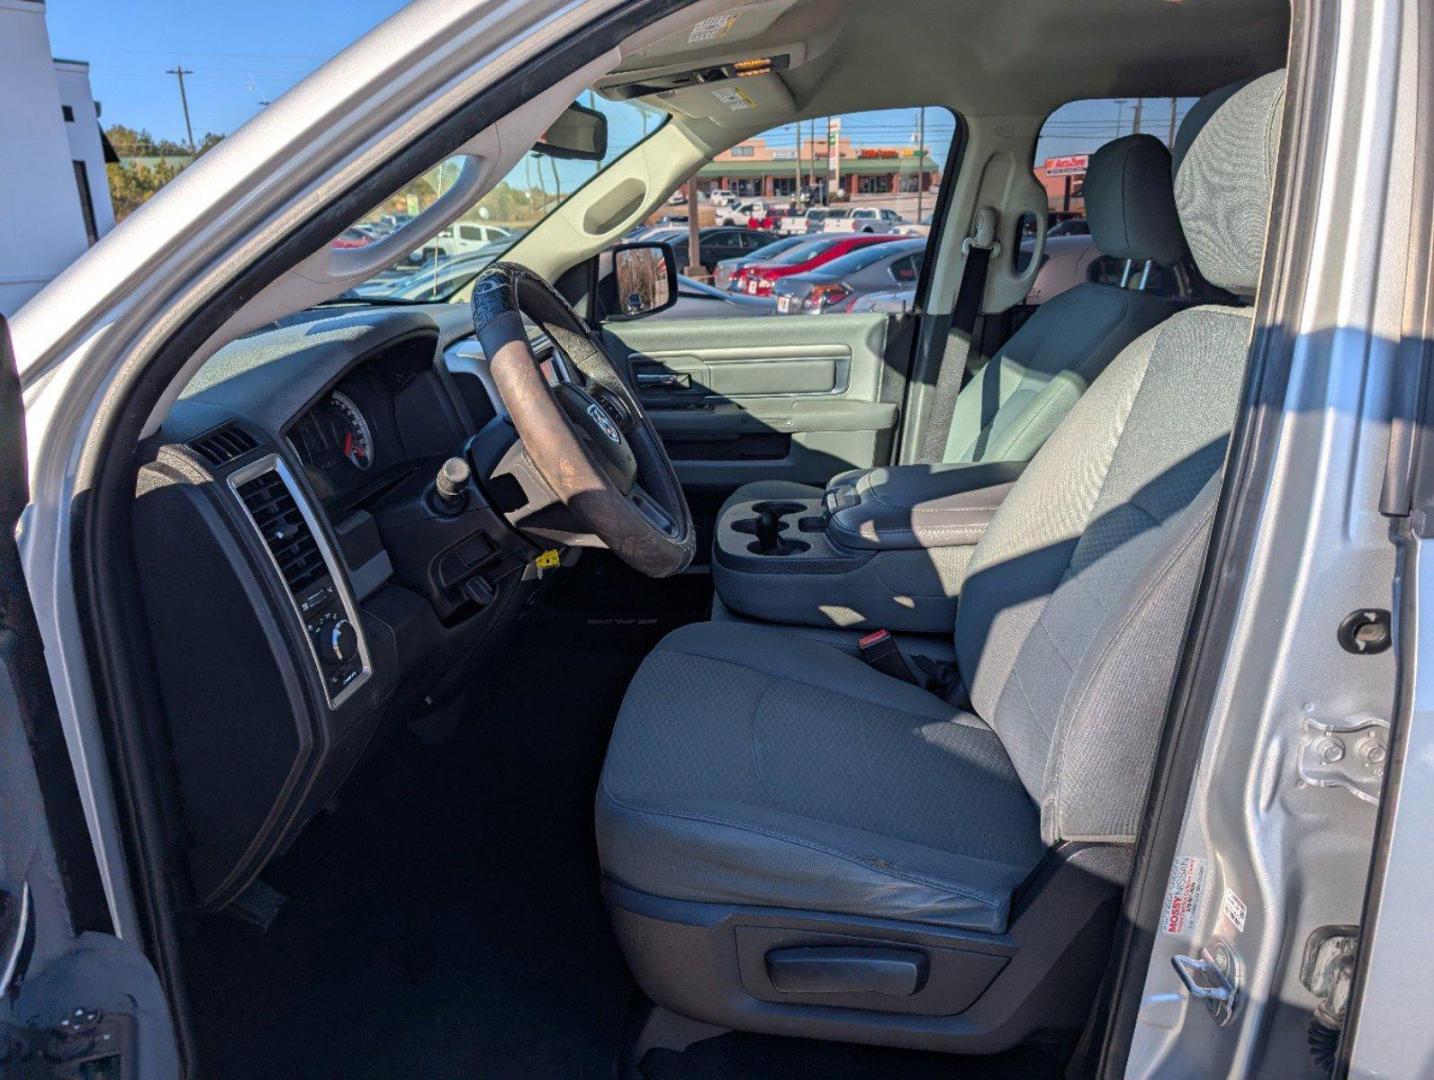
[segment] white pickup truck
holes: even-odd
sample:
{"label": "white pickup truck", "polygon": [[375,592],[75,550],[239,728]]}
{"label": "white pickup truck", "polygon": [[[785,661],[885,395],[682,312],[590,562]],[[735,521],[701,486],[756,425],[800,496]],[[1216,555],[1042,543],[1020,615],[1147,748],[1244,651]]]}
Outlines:
{"label": "white pickup truck", "polygon": [[420,262],[430,255],[435,254],[440,258],[449,258],[476,251],[497,241],[513,238],[513,230],[504,227],[460,221],[438,232],[423,247],[410,255],[410,262]]}
{"label": "white pickup truck", "polygon": [[829,209],[823,222],[823,232],[891,233],[905,220],[894,211],[886,208],[864,207]]}

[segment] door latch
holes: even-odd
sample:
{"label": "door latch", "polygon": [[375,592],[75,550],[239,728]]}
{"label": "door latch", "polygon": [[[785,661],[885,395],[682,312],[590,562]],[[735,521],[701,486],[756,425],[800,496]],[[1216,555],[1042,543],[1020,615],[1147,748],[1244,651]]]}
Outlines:
{"label": "door latch", "polygon": [[1231,1019],[1237,1002],[1240,967],[1238,957],[1225,941],[1217,939],[1210,946],[1202,948],[1198,957],[1179,955],[1172,957],[1172,964],[1191,998],[1201,1001],[1217,1023],[1222,1026]]}

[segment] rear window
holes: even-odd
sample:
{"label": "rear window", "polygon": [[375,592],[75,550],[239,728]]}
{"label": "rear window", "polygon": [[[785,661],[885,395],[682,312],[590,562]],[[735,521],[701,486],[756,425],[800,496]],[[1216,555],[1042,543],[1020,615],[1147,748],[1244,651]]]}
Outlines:
{"label": "rear window", "polygon": [[830,249],[848,238],[838,234],[828,237],[824,237],[810,241],[807,245],[794,248],[785,254],[771,261],[773,265],[796,265]]}
{"label": "rear window", "polygon": [[862,247],[841,256],[826,264],[823,270],[833,274],[842,274],[858,272],[883,260],[914,250],[912,246],[888,242],[876,242]]}
{"label": "rear window", "polygon": [[766,259],[774,258],[778,255],[788,251],[803,243],[807,243],[810,238],[799,235],[782,238],[759,247],[751,253],[755,257]]}

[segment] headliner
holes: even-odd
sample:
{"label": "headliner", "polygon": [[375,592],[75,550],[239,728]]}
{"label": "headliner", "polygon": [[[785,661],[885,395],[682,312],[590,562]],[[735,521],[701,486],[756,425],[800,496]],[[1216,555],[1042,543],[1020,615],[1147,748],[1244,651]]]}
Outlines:
{"label": "headliner", "polygon": [[[730,31],[718,42],[690,45],[689,26],[632,54],[600,86],[632,81],[634,74],[678,71],[748,57],[789,53],[793,67],[774,75],[742,80],[742,86],[780,80],[789,118],[901,107],[945,105],[964,115],[1045,115],[1066,102],[1085,98],[1196,96],[1238,78],[1264,73],[1285,62],[1290,7],[1284,0],[1106,0],[1100,3],[1054,0],[761,0],[716,10],[740,12]],[[651,99],[659,107],[730,122],[710,96],[681,91]],[[692,21],[710,13],[701,4]]]}

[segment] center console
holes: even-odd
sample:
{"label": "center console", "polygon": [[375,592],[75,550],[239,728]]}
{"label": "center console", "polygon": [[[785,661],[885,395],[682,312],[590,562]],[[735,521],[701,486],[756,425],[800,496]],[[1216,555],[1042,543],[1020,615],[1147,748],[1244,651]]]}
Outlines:
{"label": "center console", "polygon": [[759,620],[815,626],[949,634],[967,562],[997,509],[1024,467],[1024,461],[880,467],[839,475],[818,495],[734,500],[723,509],[715,528],[713,566],[715,587],[722,604],[735,613]]}

